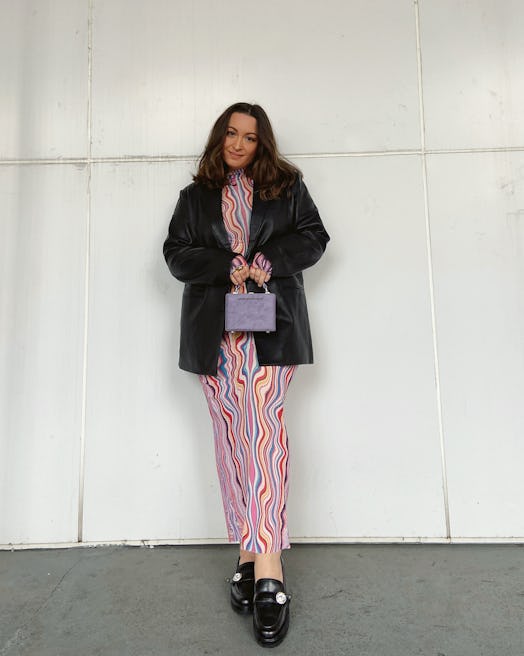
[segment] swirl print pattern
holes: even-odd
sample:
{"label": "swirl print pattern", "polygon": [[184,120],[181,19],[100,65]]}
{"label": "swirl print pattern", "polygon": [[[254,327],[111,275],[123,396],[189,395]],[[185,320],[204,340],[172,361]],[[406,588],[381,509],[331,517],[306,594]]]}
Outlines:
{"label": "swirl print pattern", "polygon": [[231,251],[245,256],[249,241],[249,229],[251,214],[253,195],[253,182],[244,174],[241,168],[230,173],[228,178],[229,184],[223,188],[222,197],[222,212],[226,228],[228,234]]}
{"label": "swirl print pattern", "polygon": [[283,416],[285,396],[296,366],[260,366],[257,361],[255,344],[252,333],[226,333],[221,345],[217,376],[200,376],[213,422],[216,459],[229,541],[239,542],[242,549],[256,553],[269,553],[289,548],[286,509],[288,490],[288,439]]}
{"label": "swirl print pattern", "polygon": [[[240,543],[241,548],[256,553],[269,553],[289,548],[286,508],[288,489],[288,441],[283,414],[284,399],[296,366],[259,366],[253,333],[223,333],[216,376],[203,375],[199,376],[207,401],[213,424],[216,461],[229,540]],[[248,245],[253,193],[253,183],[242,170],[232,171],[222,193],[222,213],[232,252],[245,256]]]}

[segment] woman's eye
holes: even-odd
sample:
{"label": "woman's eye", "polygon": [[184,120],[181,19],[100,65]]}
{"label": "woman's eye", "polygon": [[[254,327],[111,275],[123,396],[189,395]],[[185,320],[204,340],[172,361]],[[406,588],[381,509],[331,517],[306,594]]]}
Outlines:
{"label": "woman's eye", "polygon": [[234,136],[235,134],[235,132],[234,131],[229,129],[228,131],[227,129],[226,136]]}
{"label": "woman's eye", "polygon": [[247,140],[251,142],[256,142],[256,138],[251,136],[249,136],[248,135]]}

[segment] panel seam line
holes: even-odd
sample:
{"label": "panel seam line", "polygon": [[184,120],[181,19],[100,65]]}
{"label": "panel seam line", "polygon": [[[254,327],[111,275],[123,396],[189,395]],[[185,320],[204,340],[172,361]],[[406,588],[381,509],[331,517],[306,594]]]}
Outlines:
{"label": "panel seam line", "polygon": [[[404,149],[381,151],[323,152],[313,153],[291,153],[283,154],[287,159],[311,159],[371,157],[406,156],[422,156],[429,155],[501,153],[516,152],[524,152],[524,146],[513,147],[505,146],[498,147],[472,148],[452,148],[432,149],[428,148],[420,149]],[[95,157],[89,152],[89,157],[32,158],[14,158],[0,159],[0,166],[27,165],[37,164],[44,165],[54,165],[77,164],[83,165],[113,163],[130,163],[195,162],[199,160],[199,155],[169,155],[117,156]],[[88,132],[91,136],[91,127]]]}
{"label": "panel seam line", "polygon": [[93,0],[88,0],[87,81],[87,175],[86,190],[87,198],[85,236],[85,255],[84,264],[85,268],[84,279],[84,328],[83,351],[82,394],[81,426],[79,452],[79,467],[77,525],[77,540],[79,544],[83,542],[85,474],[86,426],[87,404],[87,384],[88,350],[89,304],[89,286],[91,253],[90,253],[91,223],[91,197],[92,151],[92,18]]}
{"label": "panel seam line", "polygon": [[441,460],[442,488],[444,507],[446,538],[451,541],[451,531],[448,486],[447,466],[443,425],[442,399],[441,394],[439,353],[438,346],[433,267],[432,246],[428,191],[425,131],[425,118],[423,92],[423,80],[421,50],[419,4],[418,0],[414,0],[416,38],[420,125],[421,155],[426,241],[426,248],[428,268],[430,304],[435,375],[435,385],[439,439]]}

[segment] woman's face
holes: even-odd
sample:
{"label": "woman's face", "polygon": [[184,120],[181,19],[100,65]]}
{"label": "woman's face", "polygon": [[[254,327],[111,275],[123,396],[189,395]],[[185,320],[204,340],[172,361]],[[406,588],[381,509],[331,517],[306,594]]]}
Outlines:
{"label": "woman's face", "polygon": [[223,158],[229,169],[237,169],[247,167],[253,160],[255,156],[258,144],[257,127],[257,122],[255,118],[246,114],[235,112],[230,116],[222,151]]}

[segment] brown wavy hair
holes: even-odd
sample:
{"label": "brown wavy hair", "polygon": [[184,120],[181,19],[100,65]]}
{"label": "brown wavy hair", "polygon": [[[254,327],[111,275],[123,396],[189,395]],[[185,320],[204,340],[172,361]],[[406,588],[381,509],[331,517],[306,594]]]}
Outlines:
{"label": "brown wavy hair", "polygon": [[200,159],[197,173],[193,178],[195,182],[203,184],[210,188],[221,188],[227,184],[228,168],[223,159],[222,150],[231,115],[236,112],[241,113],[254,117],[257,122],[258,145],[253,161],[246,169],[246,174],[252,178],[256,189],[263,200],[270,200],[280,197],[293,183],[300,173],[299,169],[289,162],[279,153],[271,124],[265,111],[260,105],[238,102],[227,108],[218,118],[212,128],[204,151]]}

